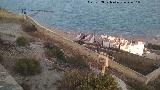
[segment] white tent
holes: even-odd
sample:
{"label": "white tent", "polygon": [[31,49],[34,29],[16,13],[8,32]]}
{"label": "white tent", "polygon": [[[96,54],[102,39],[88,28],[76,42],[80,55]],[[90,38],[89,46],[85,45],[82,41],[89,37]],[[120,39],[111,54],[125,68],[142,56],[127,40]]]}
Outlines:
{"label": "white tent", "polygon": [[89,43],[94,43],[95,38],[94,34],[91,39],[90,38]]}

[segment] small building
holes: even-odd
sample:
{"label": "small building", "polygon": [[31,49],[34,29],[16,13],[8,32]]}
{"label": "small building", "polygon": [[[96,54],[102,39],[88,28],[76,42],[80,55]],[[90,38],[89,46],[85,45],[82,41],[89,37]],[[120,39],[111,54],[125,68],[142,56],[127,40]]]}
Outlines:
{"label": "small building", "polygon": [[120,49],[134,54],[142,56],[144,52],[144,47],[145,43],[140,41],[137,41],[139,42],[132,44],[134,43],[130,43],[126,42],[125,45],[120,47]]}
{"label": "small building", "polygon": [[85,43],[94,43],[95,41],[95,36],[93,35],[87,35],[85,39],[84,40]]}

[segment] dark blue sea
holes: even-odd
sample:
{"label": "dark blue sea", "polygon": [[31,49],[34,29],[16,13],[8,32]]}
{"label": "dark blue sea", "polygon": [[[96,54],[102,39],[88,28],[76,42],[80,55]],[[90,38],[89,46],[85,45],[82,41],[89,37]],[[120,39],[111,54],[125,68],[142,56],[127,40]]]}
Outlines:
{"label": "dark blue sea", "polygon": [[[125,36],[126,35],[133,36],[140,35],[154,35],[152,36],[160,35],[160,0],[138,0],[141,2],[139,3],[135,0],[117,0],[120,3],[110,3],[109,0],[107,4],[107,0],[104,0],[104,3],[100,2],[103,0],[90,0],[88,4],[88,0],[0,0],[0,7],[3,8],[7,9],[13,12],[20,13],[21,13],[21,9],[26,9],[27,14],[30,15],[41,23],[49,27],[52,27],[64,30],[65,31],[87,32],[90,32],[100,34],[113,34]],[[116,1],[116,0],[111,0],[112,1]]]}

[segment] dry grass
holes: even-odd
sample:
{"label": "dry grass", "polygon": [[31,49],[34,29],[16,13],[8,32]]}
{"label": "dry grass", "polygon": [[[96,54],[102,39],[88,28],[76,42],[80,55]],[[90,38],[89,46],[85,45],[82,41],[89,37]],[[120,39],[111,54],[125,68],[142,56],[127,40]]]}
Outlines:
{"label": "dry grass", "polygon": [[111,51],[109,52],[114,58],[115,56],[115,61],[121,64],[134,70],[144,75],[148,74],[149,73],[158,68],[156,65],[157,63],[155,60],[149,59],[136,55],[124,52],[115,52]]}
{"label": "dry grass", "polygon": [[5,9],[0,8],[0,21],[3,22],[16,22],[23,21],[23,16],[19,15],[9,12]]}

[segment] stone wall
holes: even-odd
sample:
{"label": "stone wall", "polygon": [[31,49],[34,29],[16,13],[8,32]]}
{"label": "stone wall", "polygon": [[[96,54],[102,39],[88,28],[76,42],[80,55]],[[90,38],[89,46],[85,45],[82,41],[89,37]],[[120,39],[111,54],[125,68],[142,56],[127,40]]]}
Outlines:
{"label": "stone wall", "polygon": [[147,79],[146,83],[150,83],[148,82],[153,81],[157,78],[158,78],[159,75],[160,77],[160,68],[159,68],[155,70],[147,75],[146,74]]}
{"label": "stone wall", "polygon": [[133,70],[118,63],[112,60],[109,60],[109,66],[114,69],[121,73],[122,73],[129,78],[135,79],[136,80],[141,83],[146,83],[147,77]]}
{"label": "stone wall", "polygon": [[0,90],[23,90],[23,89],[14,79],[11,75],[9,75],[5,68],[0,64]]}

